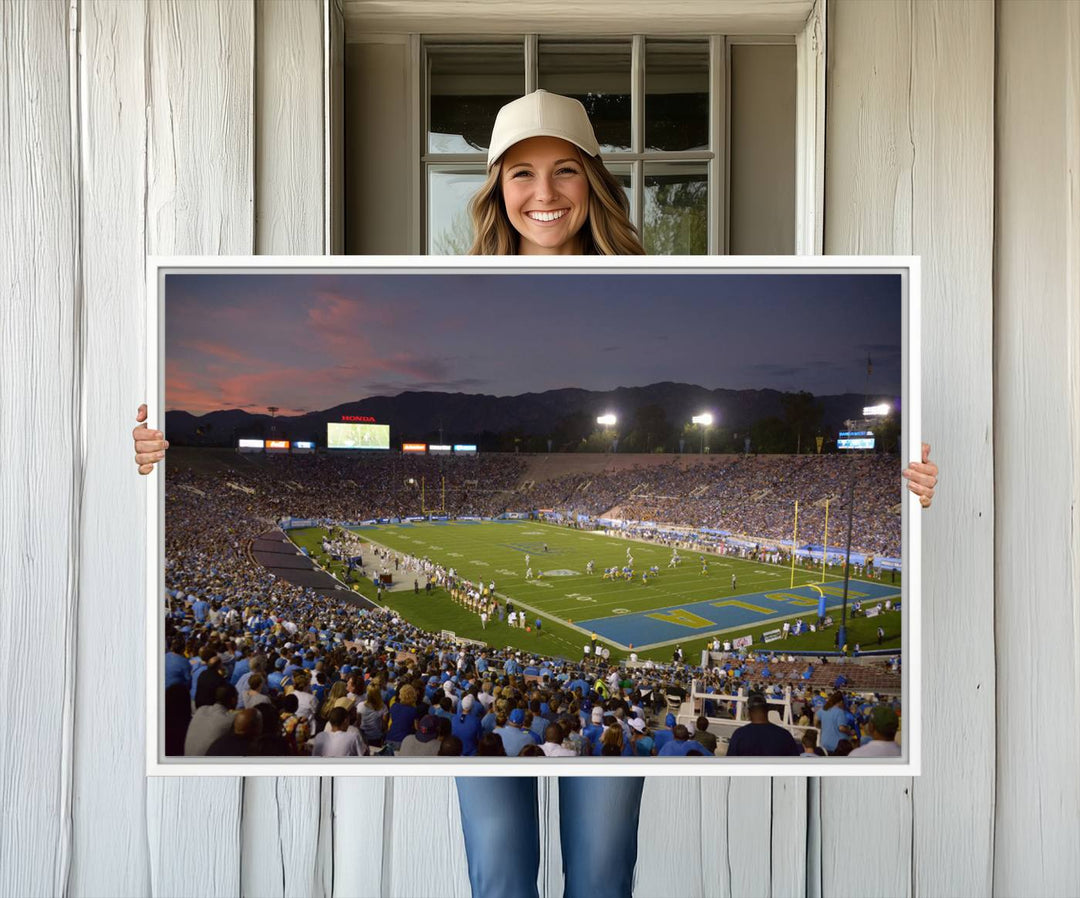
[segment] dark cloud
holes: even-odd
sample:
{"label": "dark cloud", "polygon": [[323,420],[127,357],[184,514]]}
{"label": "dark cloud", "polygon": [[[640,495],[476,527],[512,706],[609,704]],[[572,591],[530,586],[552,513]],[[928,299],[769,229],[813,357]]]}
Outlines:
{"label": "dark cloud", "polygon": [[455,380],[405,381],[380,381],[370,382],[361,387],[368,396],[394,396],[403,392],[418,391],[447,392],[465,392],[488,385],[490,381],[479,378],[464,378]]}

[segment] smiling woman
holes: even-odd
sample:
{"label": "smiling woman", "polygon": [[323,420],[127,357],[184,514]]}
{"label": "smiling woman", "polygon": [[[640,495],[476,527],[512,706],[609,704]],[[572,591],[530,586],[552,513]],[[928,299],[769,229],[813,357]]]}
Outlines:
{"label": "smiling woman", "polygon": [[469,205],[475,233],[470,255],[640,255],[644,253],[637,231],[629,218],[629,205],[622,187],[601,161],[597,142],[583,105],[574,99],[538,90],[504,106],[497,116],[490,143],[487,179]]}
{"label": "smiling woman", "polygon": [[519,235],[519,253],[523,255],[550,254],[581,255],[581,229],[588,215],[589,184],[584,174],[579,151],[559,138],[541,136],[530,138],[515,145],[508,150],[501,165],[500,181],[505,209],[510,222]]}

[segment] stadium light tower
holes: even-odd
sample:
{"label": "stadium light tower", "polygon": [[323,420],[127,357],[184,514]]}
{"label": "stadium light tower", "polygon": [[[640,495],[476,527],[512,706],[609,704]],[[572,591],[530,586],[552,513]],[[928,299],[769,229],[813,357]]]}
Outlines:
{"label": "stadium light tower", "polygon": [[[597,424],[613,430],[617,423],[617,417],[611,413],[606,413],[596,418]],[[617,446],[618,438],[615,434],[613,441],[613,451],[617,452]]]}
{"label": "stadium light tower", "polygon": [[692,423],[697,424],[701,426],[701,453],[704,454],[705,448],[705,437],[707,428],[712,425],[714,419],[712,414],[708,412],[703,413],[692,417]]}
{"label": "stadium light tower", "polygon": [[841,624],[838,633],[838,648],[842,649],[846,642],[846,620],[850,573],[850,562],[853,520],[855,477],[854,460],[855,451],[874,449],[875,439],[872,427],[874,418],[884,418],[890,413],[891,409],[887,402],[876,406],[868,406],[863,408],[864,419],[845,421],[848,431],[841,433],[837,448],[848,450],[852,456],[849,479],[848,504],[848,523],[847,530]]}

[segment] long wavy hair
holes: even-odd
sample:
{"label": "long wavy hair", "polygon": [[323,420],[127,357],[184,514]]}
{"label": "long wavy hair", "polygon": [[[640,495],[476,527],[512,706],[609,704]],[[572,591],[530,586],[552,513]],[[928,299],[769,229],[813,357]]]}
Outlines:
{"label": "long wavy hair", "polygon": [[328,718],[330,712],[338,699],[346,696],[347,691],[347,687],[344,681],[339,680],[333,684],[320,708],[320,715],[324,720]]}
{"label": "long wavy hair", "polygon": [[[637,230],[629,219],[629,203],[621,185],[599,158],[578,152],[582,167],[590,188],[587,220],[578,233],[583,242],[582,255],[645,255]],[[519,253],[520,236],[511,223],[506,211],[501,189],[501,177],[504,155],[490,169],[486,181],[470,201],[468,208],[473,227],[474,238],[469,255],[515,255]]]}

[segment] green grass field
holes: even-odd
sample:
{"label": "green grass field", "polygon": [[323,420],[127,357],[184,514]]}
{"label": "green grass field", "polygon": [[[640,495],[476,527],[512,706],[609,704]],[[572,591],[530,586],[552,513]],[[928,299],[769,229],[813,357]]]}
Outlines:
{"label": "green grass field", "polygon": [[[684,551],[681,566],[669,570],[670,548],[539,523],[453,522],[444,524],[385,525],[361,530],[358,536],[396,552],[432,559],[474,581],[495,582],[496,591],[529,611],[529,622],[538,616],[544,621],[540,635],[493,621],[483,631],[478,617],[452,601],[446,592],[383,591],[382,602],[419,627],[436,632],[444,629],[499,647],[510,646],[551,655],[579,658],[589,633],[573,627],[573,623],[620,614],[657,610],[717,598],[738,600],[738,596],[786,588],[791,582],[791,569],[725,556],[706,555],[710,574],[703,577],[697,553]],[[849,643],[877,647],[876,628],[882,624],[886,630],[885,648],[900,647],[900,613],[890,613],[874,619],[849,618]],[[637,572],[656,564],[661,574],[648,584],[602,580],[603,569],[624,564],[629,546]],[[781,644],[794,650],[831,650],[835,629],[817,634],[807,634]],[[292,540],[318,557],[324,529],[291,530]],[[761,624],[730,627],[730,636],[752,635],[759,646],[762,632],[778,627],[782,614]],[[680,641],[688,660],[694,661],[715,631]],[[821,582],[821,571],[795,567],[794,586]],[[671,660],[671,644],[637,651],[640,659]],[[809,621],[816,617],[816,607],[793,608]],[[376,590],[369,579],[357,590],[374,599]],[[535,574],[544,573],[540,579],[526,580],[525,553]],[[838,568],[826,573],[827,584],[843,580]],[[611,646],[612,656],[620,659],[628,653]],[[586,562],[595,561],[595,574],[586,575]],[[340,566],[323,559],[330,570],[340,574]],[[729,585],[733,572],[738,582],[734,592]],[[414,575],[402,573],[410,585]]]}

